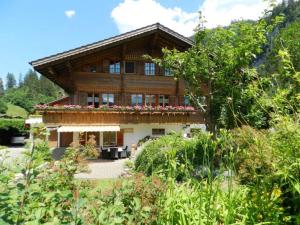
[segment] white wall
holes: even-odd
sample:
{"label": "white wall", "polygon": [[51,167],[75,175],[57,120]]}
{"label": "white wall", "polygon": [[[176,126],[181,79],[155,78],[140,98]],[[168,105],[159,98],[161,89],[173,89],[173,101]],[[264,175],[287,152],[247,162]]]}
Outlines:
{"label": "white wall", "polygon": [[[152,129],[154,128],[158,128],[165,129],[165,134],[172,132],[178,132],[189,133],[190,131],[189,126],[186,126],[182,124],[122,124],[124,125],[120,125],[120,129],[129,128],[133,129],[133,133],[124,133],[124,146],[126,146],[127,145],[130,150],[132,145],[133,144],[137,144],[139,140],[143,139],[147,136],[152,136]],[[199,128],[203,128],[203,124],[199,124]],[[204,128],[205,130],[205,125]]]}
{"label": "white wall", "polygon": [[[204,130],[206,130],[205,125],[203,124],[192,124],[188,126],[187,126],[183,124],[121,124],[119,128],[123,129],[129,128],[134,131],[131,133],[124,132],[124,147],[127,146],[130,150],[132,145],[133,144],[137,144],[139,141],[147,136],[152,136],[152,129],[154,128],[161,129],[165,129],[165,133],[167,134],[173,132],[181,132],[184,134],[190,133],[190,129],[192,128],[196,128]],[[75,144],[79,144],[79,133],[74,131],[73,136],[73,141]],[[100,146],[104,145],[103,144],[103,134],[101,131],[100,136]]]}

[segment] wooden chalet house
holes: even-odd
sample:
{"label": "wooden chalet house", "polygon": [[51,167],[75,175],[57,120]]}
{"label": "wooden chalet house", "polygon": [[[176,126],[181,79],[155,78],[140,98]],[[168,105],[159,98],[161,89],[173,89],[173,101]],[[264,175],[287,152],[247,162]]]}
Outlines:
{"label": "wooden chalet house", "polygon": [[157,58],[162,56],[162,48],[176,49],[180,51],[186,50],[193,44],[191,40],[159,24],[155,24],[94,43],[30,62],[34,69],[61,87],[68,93],[67,97],[45,105],[37,106],[37,111],[43,115],[43,121],[50,132],[49,140],[53,147],[66,147],[73,143],[85,143],[91,133],[96,136],[97,146],[128,146],[129,148],[140,140],[148,136],[157,136],[166,134],[173,131],[189,134],[191,128],[204,128],[203,115],[190,106],[188,100],[185,96],[185,86],[183,81],[176,81],[172,76],[172,72],[166,68],[160,68],[152,62],[145,59],[144,55],[150,55]]}

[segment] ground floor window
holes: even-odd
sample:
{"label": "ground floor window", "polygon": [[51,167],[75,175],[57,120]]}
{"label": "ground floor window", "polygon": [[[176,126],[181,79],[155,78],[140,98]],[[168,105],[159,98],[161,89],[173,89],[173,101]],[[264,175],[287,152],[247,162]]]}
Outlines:
{"label": "ground floor window", "polygon": [[165,135],[165,129],[159,129],[156,128],[152,129],[152,135],[156,136],[160,135],[158,136]]}
{"label": "ground floor window", "polygon": [[99,146],[99,137],[100,133],[98,132],[83,132],[79,134],[79,141],[81,145],[85,145],[90,142],[90,143],[94,143],[97,146]]}
{"label": "ground floor window", "polygon": [[103,146],[116,146],[117,143],[115,142],[117,141],[116,136],[116,132],[103,132]]}

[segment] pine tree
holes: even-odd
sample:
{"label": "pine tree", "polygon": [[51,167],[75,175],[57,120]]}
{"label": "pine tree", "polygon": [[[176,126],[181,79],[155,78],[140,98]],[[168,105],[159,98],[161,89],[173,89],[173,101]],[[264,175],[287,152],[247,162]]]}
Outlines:
{"label": "pine tree", "polygon": [[4,94],[4,87],[2,78],[0,78],[0,96],[3,96]]}
{"label": "pine tree", "polygon": [[6,77],[6,85],[7,89],[10,89],[15,87],[16,85],[16,80],[14,74],[10,73],[8,73]]}
{"label": "pine tree", "polygon": [[23,76],[20,72],[18,82],[18,87],[22,87],[23,85]]}

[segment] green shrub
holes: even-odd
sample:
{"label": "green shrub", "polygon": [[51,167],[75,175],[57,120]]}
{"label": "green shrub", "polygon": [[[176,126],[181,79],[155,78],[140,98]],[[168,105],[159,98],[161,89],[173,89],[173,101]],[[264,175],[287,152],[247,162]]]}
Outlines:
{"label": "green shrub", "polygon": [[4,101],[3,102],[1,98],[0,100],[0,114],[5,114],[7,110],[7,105]]}
{"label": "green shrub", "polygon": [[201,132],[191,139],[185,139],[179,134],[175,134],[163,136],[155,140],[150,141],[149,143],[145,145],[142,151],[137,157],[135,163],[135,167],[136,171],[145,173],[148,176],[154,173],[158,173],[162,174],[166,177],[173,177],[179,180],[181,180],[191,176],[196,170],[201,168],[206,167],[211,171],[215,170],[219,159],[220,155],[216,154],[216,150],[223,140],[221,137],[218,141],[214,141],[209,133]]}
{"label": "green shrub", "polygon": [[[276,200],[276,207],[280,205],[282,213],[290,216],[285,217],[286,222],[291,221],[291,223],[298,224],[300,221],[300,137],[300,130],[299,119],[293,119],[289,117],[279,117],[276,121],[272,129],[267,131],[261,131],[255,130],[249,127],[245,127],[234,131],[234,136],[235,144],[239,149],[236,158],[236,166],[238,177],[241,183],[247,185],[257,197],[253,201],[257,202],[252,204],[259,208],[266,208],[268,204],[273,204],[271,200],[273,193],[279,193]],[[261,203],[265,200],[266,204]],[[260,212],[256,215],[262,215]],[[271,213],[272,217],[276,216]]]}
{"label": "green shrub", "polygon": [[0,144],[5,145],[11,144],[10,143],[11,137],[15,136],[16,135],[25,135],[28,133],[28,129],[25,126],[25,120],[21,119],[0,119]]}
{"label": "green shrub", "polygon": [[0,130],[4,130],[8,131],[8,130],[12,129],[19,133],[19,134],[23,134],[27,132],[28,131],[25,127],[25,120],[21,119],[0,119]]}

